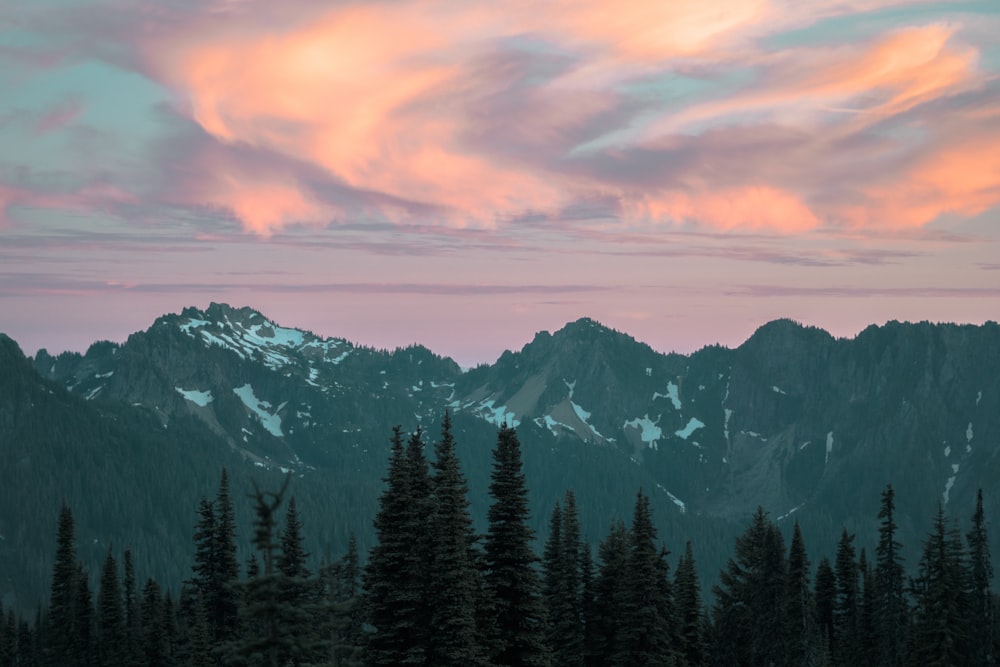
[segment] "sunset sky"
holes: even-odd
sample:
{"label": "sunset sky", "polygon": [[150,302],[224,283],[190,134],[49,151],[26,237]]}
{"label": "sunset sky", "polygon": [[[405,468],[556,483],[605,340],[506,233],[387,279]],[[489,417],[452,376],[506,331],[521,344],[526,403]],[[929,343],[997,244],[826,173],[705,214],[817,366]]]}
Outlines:
{"label": "sunset sky", "polygon": [[425,1],[327,2],[320,0],[35,0],[0,3],[0,327],[26,350],[83,350],[96,339],[123,340],[162,314],[217,301],[254,307],[280,323],[384,348],[419,342],[468,366],[525,344],[535,333],[587,315],[663,350],[691,351],[709,343],[738,344],[769,319],[788,317],[846,336],[890,319],[974,322],[1000,317],[1000,2],[877,0]]}

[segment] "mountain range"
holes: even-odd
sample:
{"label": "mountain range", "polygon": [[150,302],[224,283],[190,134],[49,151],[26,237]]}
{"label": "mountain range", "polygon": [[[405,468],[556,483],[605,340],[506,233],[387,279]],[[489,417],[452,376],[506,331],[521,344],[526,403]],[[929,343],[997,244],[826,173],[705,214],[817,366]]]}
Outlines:
{"label": "mountain range", "polygon": [[[452,414],[475,520],[484,527],[491,452],[501,422],[518,427],[536,530],[544,540],[548,515],[567,489],[575,490],[585,536],[595,544],[617,517],[628,517],[637,490],[649,493],[660,536],[675,554],[691,539],[704,581],[712,582],[750,514],[760,505],[785,529],[798,520],[814,558],[832,554],[842,527],[858,534],[858,545],[874,548],[880,493],[888,483],[896,488],[899,534],[911,567],[939,504],[966,527],[978,487],[984,490],[988,518],[1000,512],[1000,326],[889,322],[844,340],[786,319],[767,323],[735,350],[712,345],[689,355],[667,354],[585,317],[553,333],[541,332],[519,351],[507,351],[494,363],[467,369],[420,346],[385,351],[280,325],[251,308],[214,304],[163,316],[121,344],[97,341],[83,354],[38,352],[32,360],[10,338],[0,335],[0,587],[4,602],[31,608],[46,595],[55,541],[55,521],[62,501],[75,511],[81,556],[94,572],[110,546],[131,546],[139,574],[177,585],[189,576],[198,498],[214,494],[221,468],[227,468],[233,489],[279,483],[288,473],[315,559],[340,556],[351,533],[367,551],[394,425],[424,429],[430,444],[446,409]],[[237,507],[247,558],[248,508]]]}

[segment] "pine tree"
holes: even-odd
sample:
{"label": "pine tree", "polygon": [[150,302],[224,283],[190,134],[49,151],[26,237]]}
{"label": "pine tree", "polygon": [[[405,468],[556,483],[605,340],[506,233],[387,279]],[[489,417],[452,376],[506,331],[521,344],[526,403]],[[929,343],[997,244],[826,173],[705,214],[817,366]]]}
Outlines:
{"label": "pine tree", "polygon": [[595,654],[594,637],[596,625],[595,582],[594,566],[591,554],[590,544],[583,542],[581,550],[581,610],[583,634],[583,649],[584,665],[592,665],[592,659]]}
{"label": "pine tree", "polygon": [[487,570],[487,585],[496,606],[496,627],[499,652],[492,658],[497,665],[548,665],[548,656],[544,642],[545,624],[544,608],[540,595],[540,582],[534,566],[537,559],[531,548],[533,532],[528,525],[529,514],[526,485],[521,462],[520,445],[515,430],[505,424],[500,428],[491,477],[490,491],[493,501],[488,511],[488,531],[485,544],[485,558]]}
{"label": "pine tree", "polygon": [[624,629],[624,640],[619,657],[611,659],[617,664],[641,666],[665,665],[672,659],[669,638],[673,619],[664,616],[670,607],[668,586],[660,586],[667,573],[660,570],[660,558],[656,545],[656,532],[649,507],[649,498],[639,490],[637,497],[629,536],[630,540],[626,574],[627,584],[624,612],[622,618]]}
{"label": "pine tree", "polygon": [[473,549],[477,540],[472,524],[467,496],[467,485],[461,472],[449,414],[445,412],[442,422],[441,437],[435,445],[434,475],[431,481],[433,512],[430,517],[430,570],[429,597],[435,602],[431,607],[431,626],[435,629],[431,636],[427,658],[428,664],[447,666],[466,667],[483,661],[485,656],[478,640],[476,607],[480,582]]}
{"label": "pine tree", "polygon": [[874,623],[879,646],[879,664],[889,667],[898,667],[903,662],[906,631],[909,616],[904,591],[904,567],[901,552],[902,546],[896,539],[897,526],[894,519],[895,509],[893,488],[888,484],[881,497],[879,540],[876,550],[876,563],[874,576],[875,602]]}
{"label": "pine tree", "polygon": [[298,515],[294,496],[292,496],[286,509],[285,528],[281,535],[280,546],[280,551],[277,561],[278,569],[287,577],[305,579],[311,575],[306,565],[308,555],[303,546],[302,525]]}
{"label": "pine tree", "polygon": [[800,526],[796,520],[793,531],[793,536],[789,551],[785,590],[785,654],[787,664],[806,667],[819,666],[823,655],[817,623],[813,597],[810,586],[809,563]]}
{"label": "pine tree", "polygon": [[822,651],[825,656],[832,657],[833,653],[834,623],[834,611],[836,603],[837,589],[837,582],[836,575],[827,558],[822,557],[817,567],[815,583],[815,604],[817,621],[822,642]]}
{"label": "pine tree", "polygon": [[73,616],[72,656],[67,665],[88,666],[95,663],[95,644],[93,634],[94,619],[93,614],[93,604],[88,575],[82,563],[78,562],[74,579],[76,583],[76,593],[73,603]]}
{"label": "pine tree", "polygon": [[736,540],[735,555],[720,574],[719,584],[712,588],[717,601],[713,609],[714,630],[713,661],[716,665],[733,663],[755,665],[782,664],[784,647],[783,636],[784,623],[785,573],[784,548],[782,536],[762,508],[758,507],[747,530]]}
{"label": "pine tree", "polygon": [[367,620],[373,627],[366,648],[366,662],[370,665],[423,665],[426,659],[428,606],[427,597],[427,523],[428,485],[426,463],[422,463],[422,441],[419,429],[403,446],[401,430],[398,426],[393,429],[390,460],[385,490],[380,498],[379,509],[374,521],[377,537],[364,573],[365,605]]}
{"label": "pine tree", "polygon": [[970,615],[969,626],[970,648],[970,664],[977,667],[994,664],[995,609],[991,583],[993,572],[983,506],[982,488],[977,491],[976,507],[972,519],[972,528],[966,536],[969,556],[970,595],[969,602]]}
{"label": "pine tree", "polygon": [[917,604],[915,643],[916,657],[922,665],[937,666],[967,664],[968,655],[969,581],[966,567],[964,547],[958,529],[945,518],[943,507],[939,506],[933,529],[925,543],[918,569],[919,573],[915,583],[915,596]]}
{"label": "pine tree", "polygon": [[848,533],[845,527],[838,545],[835,564],[835,570],[837,577],[837,595],[833,613],[833,630],[834,634],[833,649],[836,663],[840,665],[857,665],[858,639],[859,570],[853,543],[855,536]]}
{"label": "pine tree", "polygon": [[238,619],[238,599],[239,567],[236,544],[235,514],[229,491],[227,470],[223,467],[215,503],[215,515],[216,519],[214,540],[215,550],[215,580],[211,586],[211,594],[208,607],[209,621],[216,643],[227,641],[236,635]]}
{"label": "pine tree", "polygon": [[139,667],[144,664],[141,654],[141,640],[140,613],[136,585],[136,578],[131,550],[126,548],[123,554],[123,567],[124,571],[123,586],[124,601],[123,599],[125,644],[125,661],[121,664],[133,667]]}
{"label": "pine tree", "polygon": [[61,508],[57,527],[57,547],[52,578],[48,623],[51,639],[49,643],[49,663],[53,665],[71,665],[75,663],[73,646],[74,628],[74,600],[77,594],[76,572],[77,568],[73,517],[70,508],[64,503]]}
{"label": "pine tree", "polygon": [[567,491],[564,501],[565,509],[556,504],[550,524],[550,536],[543,555],[544,597],[549,621],[547,639],[553,666],[567,666],[579,667],[584,662],[584,643],[583,584],[581,574],[581,554],[583,546],[581,542],[579,520],[577,513],[575,497],[571,491]]}
{"label": "pine tree", "polygon": [[859,558],[859,571],[861,575],[861,582],[858,611],[858,628],[857,659],[860,664],[879,664],[879,645],[875,622],[876,612],[875,580],[873,568],[867,558],[866,551],[862,547]]}
{"label": "pine tree", "polygon": [[105,667],[119,667],[126,663],[127,653],[125,618],[123,607],[122,591],[119,580],[117,563],[110,548],[109,549],[103,567],[98,598],[97,628],[98,632],[98,663]]}
{"label": "pine tree", "polygon": [[678,629],[679,641],[678,652],[682,661],[690,667],[696,667],[707,663],[707,649],[705,633],[703,625],[703,613],[700,586],[691,542],[687,541],[684,554],[679,561],[675,576],[674,587],[679,628]]}
{"label": "pine tree", "polygon": [[168,663],[168,640],[164,615],[164,606],[159,585],[150,577],[144,587],[140,615],[140,630],[142,653],[142,664],[148,667],[165,667]]}
{"label": "pine tree", "polygon": [[587,666],[607,665],[612,657],[622,655],[625,649],[625,628],[622,620],[628,597],[627,577],[629,553],[629,534],[624,524],[620,519],[610,525],[608,534],[599,546],[598,555],[600,563],[598,574],[595,582],[592,609],[586,624]]}

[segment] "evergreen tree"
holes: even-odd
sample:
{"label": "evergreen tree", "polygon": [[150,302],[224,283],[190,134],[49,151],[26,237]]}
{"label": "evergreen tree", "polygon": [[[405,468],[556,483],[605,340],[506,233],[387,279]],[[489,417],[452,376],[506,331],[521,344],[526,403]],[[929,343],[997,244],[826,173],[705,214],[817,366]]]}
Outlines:
{"label": "evergreen tree", "polygon": [[822,557],[817,567],[815,583],[815,604],[817,621],[822,643],[822,653],[829,658],[833,655],[834,621],[834,612],[837,594],[837,581],[835,572],[826,557]]}
{"label": "evergreen tree", "polygon": [[720,583],[713,588],[716,602],[713,612],[714,627],[713,664],[740,664],[757,665],[782,664],[784,648],[783,635],[784,626],[785,570],[783,541],[781,535],[762,508],[758,507],[746,532],[736,540],[735,555],[720,574]]}
{"label": "evergreen tree", "polygon": [[670,610],[669,585],[662,585],[667,573],[660,569],[661,558],[655,545],[656,533],[649,507],[649,498],[640,491],[637,496],[632,525],[629,535],[630,541],[627,565],[627,589],[622,622],[624,626],[624,641],[618,659],[612,661],[616,664],[641,666],[665,665],[670,661],[672,653],[669,638],[673,619],[666,617]]}
{"label": "evergreen tree", "polygon": [[879,664],[889,667],[898,667],[902,662],[904,655],[904,645],[908,620],[908,607],[904,592],[904,567],[901,552],[902,546],[896,539],[897,526],[894,519],[895,508],[893,487],[889,484],[881,496],[879,539],[876,549],[876,559],[874,588],[875,598],[874,623],[879,646]]}
{"label": "evergreen tree", "polygon": [[995,604],[991,586],[993,573],[983,506],[982,488],[977,491],[976,507],[972,519],[972,528],[966,537],[968,546],[970,587],[969,609],[970,665],[977,666],[993,665],[996,655],[994,651],[995,625]]}
{"label": "evergreen tree", "polygon": [[858,641],[858,610],[859,586],[858,579],[859,571],[853,542],[855,538],[854,534],[849,534],[844,528],[839,542],[836,555],[835,568],[837,579],[837,595],[833,613],[833,654],[837,665],[857,665]]}
{"label": "evergreen tree", "polygon": [[148,667],[165,667],[168,663],[168,644],[167,629],[164,614],[164,606],[159,585],[150,577],[144,587],[140,615],[140,630],[142,653],[142,664]]}
{"label": "evergreen tree", "polygon": [[690,667],[695,667],[706,664],[708,655],[703,620],[703,612],[700,587],[691,542],[687,541],[684,554],[679,561],[675,576],[674,588],[677,608],[679,643],[678,652],[683,662]]}
{"label": "evergreen tree", "polygon": [[82,564],[78,563],[74,579],[76,583],[76,593],[73,603],[73,616],[72,656],[67,665],[86,666],[94,664],[95,660],[95,644],[93,634],[94,619],[92,594],[89,585],[88,575]]}
{"label": "evergreen tree", "polygon": [[805,667],[817,667],[821,663],[823,655],[812,592],[810,586],[809,563],[799,523],[795,521],[793,536],[789,550],[785,592],[785,655],[787,664]]}
{"label": "evergreen tree", "polygon": [[459,466],[449,413],[444,413],[441,436],[435,446],[434,476],[431,483],[433,507],[428,534],[432,536],[430,543],[430,570],[429,595],[434,602],[431,606],[431,626],[435,629],[430,638],[427,663],[433,665],[464,667],[479,663],[485,658],[478,639],[476,607],[480,585],[473,549],[477,539],[473,529],[467,496],[467,486]]}
{"label": "evergreen tree", "polygon": [[427,493],[426,464],[421,465],[422,443],[419,429],[411,438],[407,446],[403,446],[401,430],[398,426],[393,429],[390,461],[385,490],[380,498],[379,509],[374,521],[378,541],[371,551],[364,575],[366,620],[373,626],[366,649],[366,662],[370,665],[423,665],[426,661],[428,605],[426,595],[426,548],[427,544],[426,515]]}
{"label": "evergreen tree", "polygon": [[858,611],[858,626],[857,659],[860,664],[879,664],[880,648],[875,624],[876,610],[875,581],[873,568],[867,558],[866,551],[862,547],[859,559],[859,571],[861,575],[861,582]]}
{"label": "evergreen tree", "polygon": [[915,585],[915,596],[917,605],[915,643],[916,658],[923,666],[967,665],[968,653],[969,583],[966,566],[964,548],[958,529],[947,521],[940,505],[932,532],[925,542]]}
{"label": "evergreen tree", "polygon": [[140,613],[136,587],[136,578],[131,550],[126,548],[123,554],[123,566],[124,570],[123,587],[124,602],[123,606],[124,614],[125,651],[125,661],[121,664],[136,667],[143,665],[142,652],[140,646],[141,640]]}
{"label": "evergreen tree", "polygon": [[57,528],[57,547],[52,578],[48,623],[51,640],[48,647],[48,661],[50,665],[71,665],[75,663],[73,646],[74,628],[74,609],[73,602],[77,594],[77,586],[76,577],[77,567],[73,517],[70,508],[64,503],[61,508]]}
{"label": "evergreen tree", "polygon": [[581,549],[581,610],[583,634],[583,647],[584,665],[592,665],[592,659],[595,654],[594,638],[596,622],[595,585],[594,565],[591,554],[590,545],[584,542]]}
{"label": "evergreen tree", "polygon": [[547,639],[551,654],[552,666],[582,666],[584,658],[583,584],[581,574],[581,556],[582,546],[575,497],[571,490],[566,492],[564,510],[556,503],[550,525],[550,537],[546,544],[543,560],[544,584],[544,597],[549,621]]}
{"label": "evergreen tree", "polygon": [[607,665],[612,656],[622,656],[625,649],[625,628],[622,620],[628,598],[627,575],[629,552],[629,534],[623,522],[619,520],[612,523],[605,539],[599,546],[598,556],[600,561],[599,571],[594,586],[592,609],[586,624],[587,666]]}
{"label": "evergreen tree", "polygon": [[230,495],[227,470],[223,467],[215,503],[216,528],[214,539],[215,551],[216,579],[212,582],[208,610],[210,626],[216,642],[221,643],[234,637],[237,631],[238,615],[238,598],[237,587],[239,580],[239,567],[236,544],[235,513]]}
{"label": "evergreen tree", "polygon": [[117,563],[110,548],[109,549],[103,567],[98,597],[97,629],[98,633],[98,663],[105,667],[119,667],[126,663],[127,655],[125,616],[123,606],[122,591],[119,580]]}
{"label": "evergreen tree", "polygon": [[520,445],[515,430],[505,424],[500,428],[491,476],[490,493],[493,501],[488,511],[488,531],[485,544],[485,558],[487,570],[487,585],[496,606],[496,627],[499,650],[493,658],[497,665],[548,665],[548,656],[544,642],[545,626],[544,608],[540,595],[540,582],[534,566],[537,559],[531,548],[533,532],[528,525],[529,514],[526,485],[521,462]]}
{"label": "evergreen tree", "polygon": [[340,667],[351,665],[361,665],[363,644],[361,607],[359,603],[360,587],[360,572],[356,538],[351,533],[346,554],[337,562],[329,565],[323,571],[323,576],[326,580],[328,605],[331,611],[330,636],[330,651],[333,665]]}
{"label": "evergreen tree", "polygon": [[277,562],[279,570],[287,577],[305,579],[311,575],[306,565],[308,555],[303,546],[302,525],[298,515],[294,496],[292,496],[287,507],[285,521],[285,528],[281,535],[280,546],[280,551]]}

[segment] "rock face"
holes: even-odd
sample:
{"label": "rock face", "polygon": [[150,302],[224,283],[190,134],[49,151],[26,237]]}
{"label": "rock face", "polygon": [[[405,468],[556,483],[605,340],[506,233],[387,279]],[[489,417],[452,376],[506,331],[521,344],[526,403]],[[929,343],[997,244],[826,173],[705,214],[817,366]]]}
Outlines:
{"label": "rock face", "polygon": [[[143,413],[167,433],[182,423],[206,443],[254,470],[294,470],[303,489],[313,484],[345,485],[357,490],[356,501],[373,508],[386,462],[385,441],[393,424],[428,427],[432,438],[444,409],[454,414],[472,494],[472,509],[482,517],[495,427],[505,421],[519,427],[539,531],[556,500],[570,487],[580,499],[585,531],[596,542],[615,513],[626,515],[639,485],[651,494],[661,533],[673,549],[691,537],[707,578],[712,580],[746,519],[759,504],[785,525],[801,521],[812,555],[832,552],[842,525],[859,533],[858,545],[874,545],[879,494],[888,482],[895,486],[902,542],[914,554],[939,503],[966,523],[978,488],[984,488],[989,516],[1000,512],[1000,327],[893,323],[870,327],[850,341],[784,319],[766,324],[736,350],[710,346],[690,355],[662,354],[624,334],[583,318],[554,333],[541,332],[524,348],[464,373],[454,362],[418,346],[392,351],[377,350],[280,326],[252,309],[216,304],[165,316],[123,344],[95,343],[85,355],[39,353],[33,361],[36,373],[85,399],[84,403]],[[27,366],[12,340],[0,339],[0,374]],[[358,521],[363,543],[371,516]],[[340,549],[338,534],[325,543]],[[5,414],[0,404],[0,438]]]}

